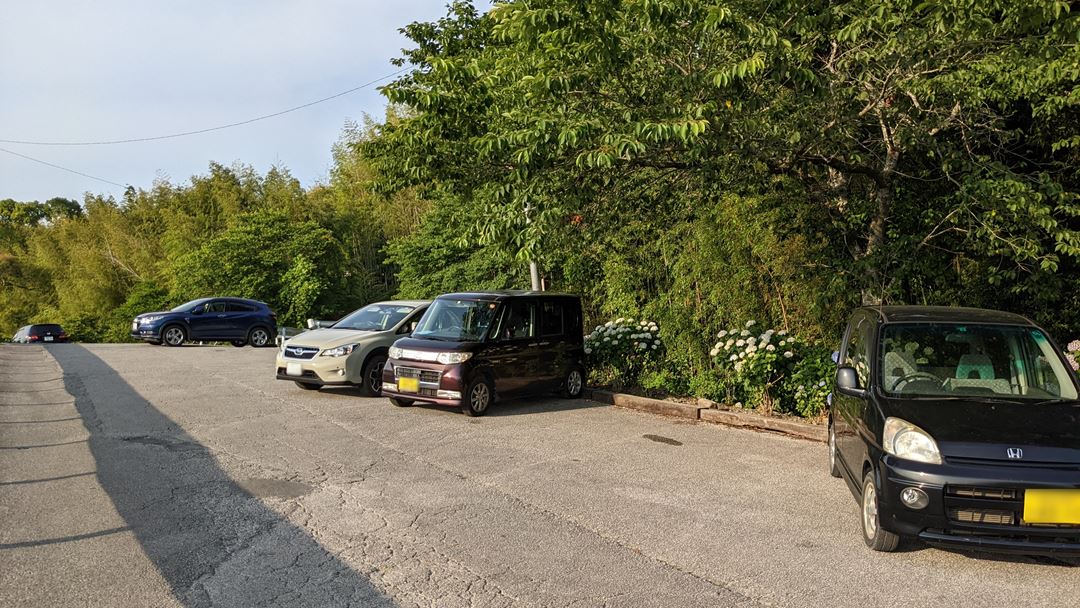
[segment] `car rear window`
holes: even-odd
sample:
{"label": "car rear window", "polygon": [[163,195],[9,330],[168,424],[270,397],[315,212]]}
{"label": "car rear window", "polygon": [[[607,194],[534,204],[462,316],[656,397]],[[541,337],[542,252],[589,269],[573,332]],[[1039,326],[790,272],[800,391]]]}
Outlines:
{"label": "car rear window", "polygon": [[563,307],[562,303],[557,301],[548,300],[542,302],[541,321],[541,336],[557,336],[563,334]]}
{"label": "car rear window", "polygon": [[45,324],[43,325],[36,325],[31,328],[29,334],[36,336],[51,334],[52,335],[57,335],[63,332],[61,326],[56,324]]}

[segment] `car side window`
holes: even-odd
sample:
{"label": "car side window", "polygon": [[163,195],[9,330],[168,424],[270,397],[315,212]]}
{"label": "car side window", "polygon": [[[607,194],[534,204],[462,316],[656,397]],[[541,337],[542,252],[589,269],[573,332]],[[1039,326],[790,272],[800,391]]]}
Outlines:
{"label": "car side window", "polygon": [[509,303],[500,331],[500,339],[511,340],[530,338],[535,336],[536,305],[533,301],[517,300]]}
{"label": "car side window", "polygon": [[237,302],[228,302],[226,305],[226,312],[240,313],[244,313],[251,312],[255,311],[255,307],[251,305],[246,304]]}
{"label": "car side window", "polygon": [[222,313],[226,312],[226,308],[227,304],[221,301],[213,301],[205,304],[204,309],[204,313]]}
{"label": "car side window", "polygon": [[541,336],[559,336],[563,334],[564,321],[563,314],[563,306],[561,302],[550,300],[541,302]]}
{"label": "car side window", "polygon": [[401,326],[397,332],[399,334],[405,335],[410,334],[416,329],[420,319],[426,311],[426,307],[422,308],[419,308],[409,316],[409,317]]}
{"label": "car side window", "polygon": [[870,369],[869,348],[869,342],[867,334],[867,323],[865,319],[861,319],[851,329],[845,351],[843,365],[855,369],[859,382],[859,388],[867,388],[869,384]]}

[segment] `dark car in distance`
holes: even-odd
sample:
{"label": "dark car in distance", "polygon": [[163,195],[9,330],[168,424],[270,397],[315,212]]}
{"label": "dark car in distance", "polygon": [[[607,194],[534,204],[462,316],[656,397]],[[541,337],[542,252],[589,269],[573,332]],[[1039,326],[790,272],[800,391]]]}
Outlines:
{"label": "dark car in distance", "polygon": [[493,292],[456,293],[439,296],[426,311],[410,337],[397,340],[389,351],[389,358],[383,369],[382,391],[395,405],[406,406],[419,402],[460,408],[468,416],[484,415],[497,396],[538,394],[560,390],[568,398],[579,398],[584,387],[585,371],[581,304],[578,296],[556,293],[509,290]]}
{"label": "dark car in distance", "polygon": [[277,323],[277,317],[267,304],[259,301],[239,298],[218,297],[196,299],[178,306],[169,311],[144,313],[134,317],[131,328],[131,338],[151,343],[178,346],[190,341],[227,341],[239,347],[249,344],[255,347],[273,346]]}
{"label": "dark car in distance", "polygon": [[68,342],[69,338],[60,325],[56,324],[35,324],[21,327],[12,338],[12,342],[17,343],[55,343]]}
{"label": "dark car in distance", "polygon": [[1022,316],[1003,312],[965,308],[897,306],[858,308],[850,319],[839,354],[836,387],[829,418],[829,449],[831,474],[844,478],[861,507],[862,533],[867,546],[878,551],[893,551],[904,538],[946,548],[1012,553],[1080,555],[1080,405],[1077,378],[1061,351],[1044,330]]}

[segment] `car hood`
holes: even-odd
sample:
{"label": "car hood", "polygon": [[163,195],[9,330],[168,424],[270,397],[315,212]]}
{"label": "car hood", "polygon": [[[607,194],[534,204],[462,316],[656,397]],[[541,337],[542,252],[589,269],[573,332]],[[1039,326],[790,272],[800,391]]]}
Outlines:
{"label": "car hood", "polygon": [[292,337],[288,340],[286,344],[316,347],[322,349],[357,343],[362,343],[376,339],[386,334],[386,331],[371,331],[344,329],[321,328],[307,331]]}
{"label": "car hood", "polygon": [[[1029,404],[978,400],[938,399],[888,399],[885,404],[886,415],[901,418],[923,429],[933,437],[945,457],[1024,462],[1080,463],[1080,401],[1040,403],[1035,399]],[[1022,458],[1010,458],[1008,451],[1012,448],[1021,448]]]}
{"label": "car hood", "polygon": [[179,313],[172,311],[158,311],[156,312],[150,312],[142,313],[136,316],[135,319],[139,319],[150,316],[155,316],[174,315]]}
{"label": "car hood", "polygon": [[482,345],[477,342],[448,341],[423,338],[409,338],[398,339],[393,345],[399,348],[435,352],[473,352]]}

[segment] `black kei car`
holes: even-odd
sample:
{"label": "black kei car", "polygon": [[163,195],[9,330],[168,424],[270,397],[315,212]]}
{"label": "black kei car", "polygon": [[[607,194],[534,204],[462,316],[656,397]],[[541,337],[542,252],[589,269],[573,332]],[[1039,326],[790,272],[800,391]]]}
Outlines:
{"label": "black kei car", "polygon": [[829,449],[831,474],[844,478],[861,507],[862,534],[867,545],[877,551],[894,551],[902,539],[914,539],[945,548],[1029,554],[1080,555],[1080,406],[1077,379],[1065,357],[1046,332],[1024,317],[1009,313],[968,308],[883,306],[856,309],[847,327],[838,360],[837,385],[829,418]]}
{"label": "black kei car", "polygon": [[568,398],[580,397],[584,388],[585,370],[581,304],[578,296],[554,293],[509,290],[496,292],[456,293],[439,296],[426,311],[411,336],[397,340],[389,350],[389,358],[383,369],[382,393],[400,407],[419,402],[454,407],[471,416],[483,415],[497,396],[521,395],[560,391]]}

